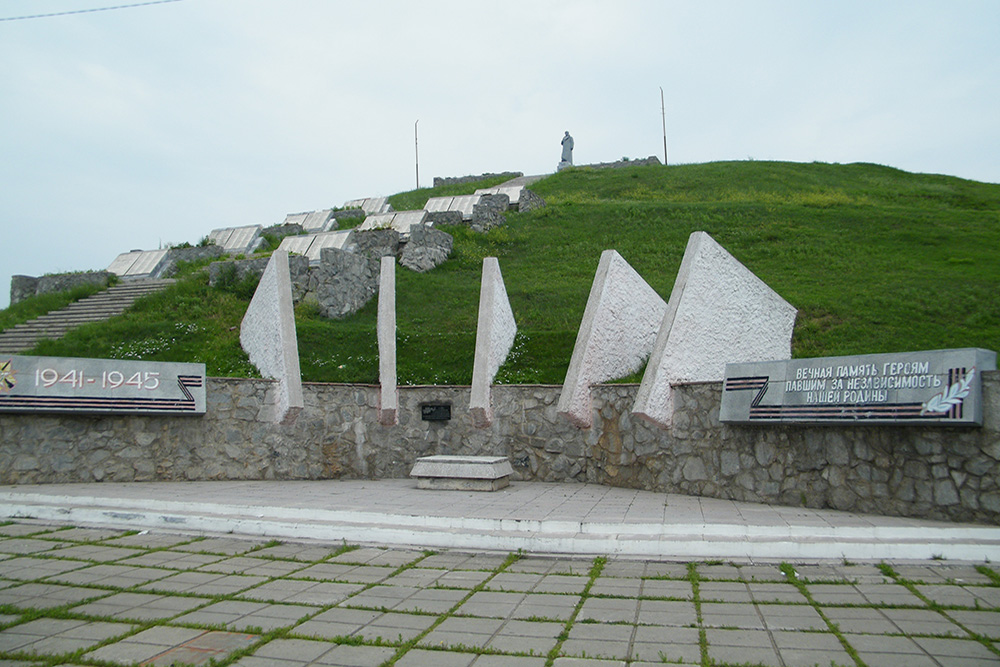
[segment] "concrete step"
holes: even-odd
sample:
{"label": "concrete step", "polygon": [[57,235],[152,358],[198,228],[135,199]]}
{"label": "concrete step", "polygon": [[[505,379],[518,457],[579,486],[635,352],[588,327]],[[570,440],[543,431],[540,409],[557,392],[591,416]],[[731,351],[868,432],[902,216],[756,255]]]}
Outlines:
{"label": "concrete step", "polygon": [[0,354],[11,354],[31,349],[40,339],[57,339],[73,329],[84,324],[103,321],[122,313],[138,299],[161,290],[173,284],[174,280],[152,280],[150,281],[136,281],[111,287],[94,295],[68,305],[63,308],[40,316],[28,322],[22,323],[0,333]]}

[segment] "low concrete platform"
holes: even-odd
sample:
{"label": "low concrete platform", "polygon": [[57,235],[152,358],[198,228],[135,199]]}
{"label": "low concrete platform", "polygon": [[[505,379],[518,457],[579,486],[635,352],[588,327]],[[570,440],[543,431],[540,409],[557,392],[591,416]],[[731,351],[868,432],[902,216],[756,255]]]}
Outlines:
{"label": "low concrete platform", "polygon": [[496,491],[507,487],[513,470],[507,457],[479,456],[458,456],[437,455],[418,458],[409,476],[416,479],[418,488],[425,489],[474,491]]}
{"label": "low concrete platform", "polygon": [[491,494],[417,489],[415,480],[369,481],[269,481],[109,483],[0,486],[0,518],[32,518],[120,528],[159,528],[291,539],[312,539],[423,547],[669,558],[716,558],[738,561],[765,559],[804,561],[819,559],[949,559],[1000,561],[1000,527],[865,515],[827,510],[772,506],[593,485],[513,482],[508,488]]}

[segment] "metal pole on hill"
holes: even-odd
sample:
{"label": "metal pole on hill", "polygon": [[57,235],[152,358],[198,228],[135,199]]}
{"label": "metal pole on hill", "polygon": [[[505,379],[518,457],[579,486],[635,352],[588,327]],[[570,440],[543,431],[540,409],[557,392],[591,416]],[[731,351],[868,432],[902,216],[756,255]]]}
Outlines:
{"label": "metal pole on hill", "polygon": [[419,182],[419,156],[418,149],[417,130],[417,126],[419,122],[419,119],[416,119],[414,126],[415,156],[416,182],[416,189],[420,189]]}
{"label": "metal pole on hill", "polygon": [[664,154],[664,163],[665,167],[668,163],[667,154],[667,137],[665,121],[665,112],[664,95],[662,87],[660,87],[661,97],[661,113],[663,125],[663,132]]}

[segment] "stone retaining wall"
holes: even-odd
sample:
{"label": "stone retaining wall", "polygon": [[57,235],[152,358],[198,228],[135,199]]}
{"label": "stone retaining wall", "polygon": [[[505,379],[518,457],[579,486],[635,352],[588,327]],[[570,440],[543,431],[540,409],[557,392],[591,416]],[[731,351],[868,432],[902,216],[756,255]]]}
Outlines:
{"label": "stone retaining wall", "polygon": [[[983,373],[985,423],[982,428],[907,426],[731,426],[718,423],[721,382],[678,386],[674,428],[667,432],[629,414],[638,385],[603,385],[593,388],[594,427],[580,431],[555,414],[560,386],[494,386],[492,393],[495,420],[490,428],[476,429],[469,414],[469,387],[400,387],[398,426],[385,427],[377,422],[378,386],[304,384],[304,409],[293,426],[257,422],[272,381],[212,378],[208,383],[208,413],[201,418],[0,415],[0,484],[112,481],[255,479],[405,478],[417,457],[435,454],[502,455],[511,457],[516,480],[575,481],[739,500],[832,508],[893,515],[1000,524],[1000,372]],[[441,422],[421,421],[422,403],[450,403],[452,420]]]}
{"label": "stone retaining wall", "polygon": [[448,185],[457,185],[477,182],[484,180],[502,177],[509,180],[523,176],[523,172],[502,172],[498,173],[486,173],[476,176],[472,175],[460,177],[433,177],[433,187],[437,188]]}
{"label": "stone retaining wall", "polygon": [[101,287],[107,287],[113,275],[106,271],[93,271],[91,272],[80,272],[50,275],[35,277],[24,275],[14,275],[11,280],[10,299],[10,306],[28,298],[38,295],[66,291],[82,285],[97,285]]}

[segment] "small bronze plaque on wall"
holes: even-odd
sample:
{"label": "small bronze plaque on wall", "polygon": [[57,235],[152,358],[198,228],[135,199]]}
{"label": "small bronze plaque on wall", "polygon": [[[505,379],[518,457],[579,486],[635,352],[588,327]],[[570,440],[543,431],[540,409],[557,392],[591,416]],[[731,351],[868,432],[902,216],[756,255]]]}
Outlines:
{"label": "small bronze plaque on wall", "polygon": [[421,404],[421,418],[425,421],[447,421],[451,419],[451,404]]}

